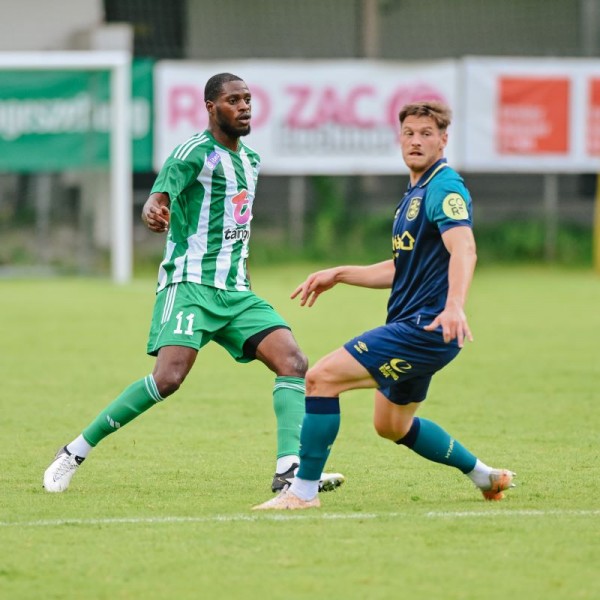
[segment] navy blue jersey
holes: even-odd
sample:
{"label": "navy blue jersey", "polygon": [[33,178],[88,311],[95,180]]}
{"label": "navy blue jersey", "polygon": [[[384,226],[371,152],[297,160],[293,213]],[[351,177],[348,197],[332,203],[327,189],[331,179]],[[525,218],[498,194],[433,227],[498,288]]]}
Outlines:
{"label": "navy blue jersey", "polygon": [[448,268],[450,255],[443,243],[441,234],[452,227],[461,226],[472,227],[472,205],[470,196],[460,175],[446,164],[446,159],[440,159],[426,172],[414,186],[409,186],[396,210],[393,226],[392,244],[395,273],[388,305],[387,323],[409,320],[425,326],[443,311],[448,293]]}

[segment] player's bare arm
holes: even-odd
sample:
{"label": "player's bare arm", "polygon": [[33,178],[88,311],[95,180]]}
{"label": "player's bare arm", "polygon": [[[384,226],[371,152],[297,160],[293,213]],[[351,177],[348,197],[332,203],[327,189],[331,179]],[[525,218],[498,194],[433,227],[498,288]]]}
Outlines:
{"label": "player's bare arm", "polygon": [[152,193],[145,203],[142,210],[142,220],[150,230],[159,233],[167,231],[169,227],[170,211],[169,209],[170,203],[169,195],[165,193]]}
{"label": "player's bare arm", "polygon": [[448,278],[449,286],[447,298],[444,310],[436,318],[432,323],[423,328],[430,331],[442,326],[444,341],[447,343],[454,339],[457,339],[459,347],[463,347],[465,338],[473,342],[473,338],[464,310],[468,292],[472,279],[477,258],[475,242],[471,228],[467,227],[453,227],[442,234],[442,239],[450,255]]}
{"label": "player's bare arm", "polygon": [[391,259],[367,266],[339,266],[323,270],[310,274],[304,282],[298,286],[291,296],[292,300],[300,295],[300,305],[304,307],[307,303],[310,308],[314,304],[320,294],[330,289],[339,283],[375,289],[391,288],[394,274],[394,265]]}

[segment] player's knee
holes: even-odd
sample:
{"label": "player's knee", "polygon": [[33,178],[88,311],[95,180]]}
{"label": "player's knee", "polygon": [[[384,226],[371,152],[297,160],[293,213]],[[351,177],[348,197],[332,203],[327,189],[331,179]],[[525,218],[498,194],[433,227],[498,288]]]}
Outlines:
{"label": "player's knee", "polygon": [[387,424],[380,423],[375,420],[374,427],[376,432],[381,438],[393,440],[394,438],[394,434]]}
{"label": "player's knee", "polygon": [[327,395],[329,392],[324,391],[327,384],[327,373],[325,369],[318,364],[309,369],[306,373],[305,379],[306,395],[309,396],[314,396]]}
{"label": "player's knee", "polygon": [[185,378],[185,373],[176,370],[172,370],[167,373],[162,373],[154,374],[155,383],[162,398],[165,398],[171,395],[179,389]]}
{"label": "player's knee", "polygon": [[412,419],[406,422],[396,420],[395,422],[391,422],[387,419],[379,419],[375,418],[373,422],[376,433],[381,437],[396,442],[404,437],[409,431]]}
{"label": "player's knee", "polygon": [[301,377],[305,377],[308,369],[308,358],[299,350],[295,353],[294,362],[294,368],[297,374],[294,376]]}
{"label": "player's knee", "polygon": [[308,368],[308,359],[298,348],[297,350],[290,352],[285,356],[281,358],[281,363],[278,368],[279,374],[292,377],[304,378]]}

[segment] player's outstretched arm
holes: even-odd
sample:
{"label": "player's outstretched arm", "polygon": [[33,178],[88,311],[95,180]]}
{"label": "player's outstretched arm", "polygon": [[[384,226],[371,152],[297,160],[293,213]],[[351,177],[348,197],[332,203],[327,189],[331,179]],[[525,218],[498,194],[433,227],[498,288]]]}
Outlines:
{"label": "player's outstretched arm", "polygon": [[152,193],[145,203],[142,210],[142,220],[150,230],[159,233],[167,231],[169,227],[170,212],[169,210],[170,202],[169,195],[165,193]]}
{"label": "player's outstretched arm", "polygon": [[375,264],[366,266],[341,266],[323,270],[310,274],[305,281],[296,288],[290,297],[293,299],[299,296],[301,306],[308,304],[310,308],[315,302],[320,294],[330,289],[339,283],[377,289],[391,288],[394,275],[394,265],[392,259]]}

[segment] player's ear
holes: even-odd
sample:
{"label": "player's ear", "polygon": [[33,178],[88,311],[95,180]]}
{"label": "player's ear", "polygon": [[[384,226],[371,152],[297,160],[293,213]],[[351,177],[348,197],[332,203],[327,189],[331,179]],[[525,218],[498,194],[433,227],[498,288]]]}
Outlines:
{"label": "player's ear", "polygon": [[445,148],[447,144],[448,140],[448,132],[446,131],[444,131],[441,136],[442,148]]}

